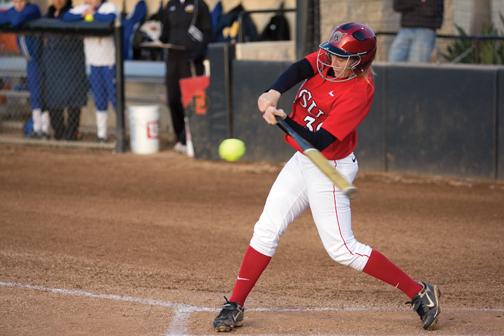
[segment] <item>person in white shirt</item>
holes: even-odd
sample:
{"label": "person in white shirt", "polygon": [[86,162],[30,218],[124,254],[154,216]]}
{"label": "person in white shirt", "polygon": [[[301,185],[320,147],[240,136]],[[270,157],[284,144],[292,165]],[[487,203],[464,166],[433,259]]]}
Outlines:
{"label": "person in white shirt", "polygon": [[[107,142],[107,115],[108,103],[110,102],[115,109],[116,105],[115,70],[115,48],[114,41],[112,36],[104,37],[88,37],[84,38],[84,47],[86,59],[86,63],[90,66],[90,71],[89,80],[94,98],[96,109],[97,133],[97,142],[102,143]],[[117,16],[117,10],[114,4],[100,0],[85,0],[85,4],[74,7],[64,15],[64,21],[80,21],[84,20],[88,22],[94,21],[103,22],[113,22]]]}

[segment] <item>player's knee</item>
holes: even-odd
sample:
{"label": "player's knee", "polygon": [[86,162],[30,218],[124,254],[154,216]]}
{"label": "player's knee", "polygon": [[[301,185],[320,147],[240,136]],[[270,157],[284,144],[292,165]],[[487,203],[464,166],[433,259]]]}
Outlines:
{"label": "player's knee", "polygon": [[254,227],[254,232],[251,240],[250,245],[259,252],[264,254],[268,256],[273,256],[276,250],[281,235],[280,231],[274,223],[265,216],[261,216],[261,217]]}
{"label": "player's knee", "polygon": [[336,262],[342,265],[350,267],[358,271],[362,271],[366,263],[371,252],[371,248],[369,246],[362,244],[355,240],[344,243],[336,243],[326,247],[327,252],[332,259]]}
{"label": "player's knee", "polygon": [[261,233],[257,233],[255,230],[254,233],[250,242],[250,247],[251,245],[254,249],[263,254],[272,257],[275,253],[276,249],[278,245],[278,240],[276,240],[269,236],[267,236]]}

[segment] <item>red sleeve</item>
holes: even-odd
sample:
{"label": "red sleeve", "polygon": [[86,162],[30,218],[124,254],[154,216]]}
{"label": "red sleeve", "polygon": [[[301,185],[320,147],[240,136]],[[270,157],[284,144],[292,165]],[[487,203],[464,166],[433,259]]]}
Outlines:
{"label": "red sleeve", "polygon": [[371,107],[374,95],[374,85],[372,81],[368,82],[363,78],[358,85],[365,85],[365,88],[360,89],[356,87],[350,87],[342,97],[336,104],[326,120],[324,122],[322,127],[336,137],[338,140],[343,141],[351,132],[355,131],[358,125],[362,122],[369,112]]}
{"label": "red sleeve", "polygon": [[305,59],[309,62],[312,67],[313,70],[316,75],[318,71],[317,68],[317,61],[318,51],[317,51],[315,52],[314,52],[305,56]]}

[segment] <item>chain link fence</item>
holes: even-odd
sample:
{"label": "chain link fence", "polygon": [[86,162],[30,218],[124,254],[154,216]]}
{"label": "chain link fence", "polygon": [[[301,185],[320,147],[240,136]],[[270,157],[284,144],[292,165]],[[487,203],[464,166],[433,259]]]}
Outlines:
{"label": "chain link fence", "polygon": [[[82,23],[64,23],[42,18],[19,30],[14,30],[7,27],[1,27],[1,40],[16,38],[16,48],[7,48],[0,43],[0,132],[2,136],[19,136],[21,131],[23,137],[34,140],[79,141],[116,145],[117,149],[122,151],[124,140],[122,62],[115,62],[120,58],[121,48],[116,45],[120,39],[114,38],[121,33],[116,33],[112,25],[98,23],[84,27]],[[121,143],[117,143],[118,137]]]}

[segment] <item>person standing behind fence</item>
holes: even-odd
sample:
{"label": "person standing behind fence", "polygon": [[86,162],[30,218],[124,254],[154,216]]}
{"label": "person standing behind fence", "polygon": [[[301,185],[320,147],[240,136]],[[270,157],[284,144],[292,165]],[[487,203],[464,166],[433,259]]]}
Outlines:
{"label": "person standing behind fence", "polygon": [[207,46],[212,36],[212,24],[209,9],[206,3],[202,0],[170,0],[161,12],[162,32],[160,41],[183,47],[183,50],[169,49],[166,58],[166,76],[167,98],[177,142],[174,148],[177,152],[183,153],[187,152],[184,114],[184,110],[181,99],[181,92],[179,84],[180,78],[204,75],[204,67],[203,62],[206,56]]}
{"label": "person standing behind fence", "polygon": [[[51,124],[54,131],[54,137],[57,141],[62,139],[73,141],[78,140],[81,108],[87,104],[87,100],[88,84],[86,76],[84,52],[82,38],[75,35],[49,35],[44,42],[43,62],[46,79],[46,86],[45,90],[46,104],[50,114]],[[53,4],[48,9],[46,17],[54,19],[61,19],[65,13],[69,11],[72,7],[72,0],[53,0]],[[67,109],[67,120],[65,124],[64,109]]]}
{"label": "person standing behind fence", "polygon": [[[84,37],[84,47],[86,63],[90,65],[90,73],[89,80],[94,98],[96,107],[97,139],[98,144],[107,142],[107,111],[109,101],[116,109],[115,66],[115,47],[112,35],[106,37]],[[85,4],[73,8],[68,12],[63,15],[63,20],[68,22],[87,20],[85,21],[113,22],[117,16],[117,9],[112,3],[99,0],[85,0]]]}
{"label": "person standing behind fence", "polygon": [[[41,88],[43,85],[43,74],[40,68],[42,52],[41,41],[39,37],[27,35],[17,35],[18,48],[27,60],[27,77],[28,87],[30,94],[30,102],[32,110],[33,129],[32,138],[39,138],[48,139],[49,123],[49,114],[44,110],[43,101],[43,97]],[[0,12],[0,25],[10,24],[13,28],[18,28],[27,22],[41,17],[41,13],[38,6],[25,0],[12,0],[13,6],[5,12]]]}
{"label": "person standing behind fence", "polygon": [[436,30],[441,27],[443,20],[443,0],[394,0],[393,5],[394,10],[401,13],[401,27],[392,44],[389,54],[389,62],[410,62],[425,63],[430,61],[433,50],[435,46],[436,36]]}
{"label": "person standing behind fence", "polygon": [[139,28],[144,22],[147,14],[147,6],[145,0],[139,0],[136,4],[132,12],[125,18],[124,18],[122,23],[123,27],[123,59],[128,60],[134,59],[133,45],[133,41],[135,34]]}

